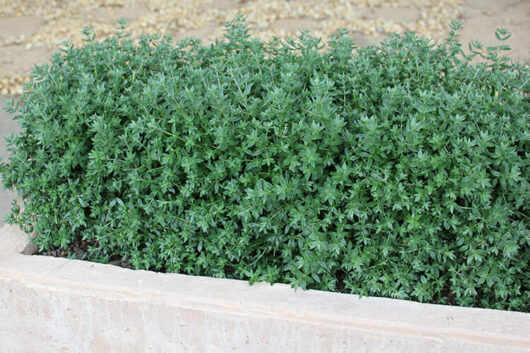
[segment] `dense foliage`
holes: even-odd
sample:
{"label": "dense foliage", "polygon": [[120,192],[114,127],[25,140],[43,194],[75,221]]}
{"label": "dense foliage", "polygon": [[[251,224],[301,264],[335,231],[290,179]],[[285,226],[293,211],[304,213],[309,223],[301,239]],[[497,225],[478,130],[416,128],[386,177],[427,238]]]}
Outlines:
{"label": "dense foliage", "polygon": [[[528,311],[529,293],[529,69],[500,55],[507,47],[483,48],[476,42],[470,46],[473,54],[465,56],[455,32],[459,25],[455,23],[448,39],[436,45],[411,33],[390,36],[378,47],[357,48],[343,31],[325,45],[305,31],[297,38],[263,43],[249,36],[247,27],[238,19],[228,25],[226,39],[206,47],[191,38],[173,45],[170,38],[145,37],[136,42],[122,33],[98,43],[88,29],[86,46],[76,48],[69,44],[53,57],[51,64],[36,67],[19,104],[13,101],[9,111],[17,113],[24,132],[9,139],[12,152],[9,163],[1,164],[4,186],[17,189],[24,201],[23,211],[15,203],[9,221],[37,234],[35,241],[41,249],[68,248],[74,241],[88,243],[84,258],[103,262],[118,257],[138,268],[190,274],[289,283],[293,286],[450,304]],[[510,35],[501,29],[496,34],[501,41]]]}

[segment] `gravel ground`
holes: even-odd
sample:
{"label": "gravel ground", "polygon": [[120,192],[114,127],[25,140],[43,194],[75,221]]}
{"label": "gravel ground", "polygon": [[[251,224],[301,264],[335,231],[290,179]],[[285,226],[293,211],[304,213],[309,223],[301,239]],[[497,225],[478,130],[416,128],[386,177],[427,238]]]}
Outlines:
{"label": "gravel ground", "polygon": [[[128,30],[134,35],[156,33],[171,35],[175,40],[190,37],[202,38],[206,43],[222,37],[224,23],[238,13],[244,14],[252,28],[252,35],[267,39],[275,35],[292,35],[303,29],[309,29],[312,33],[325,38],[341,27],[348,28],[354,41],[360,45],[377,44],[390,32],[415,31],[423,36],[436,40],[444,38],[447,34],[452,20],[459,19],[465,24],[461,39],[466,43],[471,39],[478,39],[486,45],[496,44],[494,33],[496,27],[505,27],[514,34],[507,43],[513,47],[510,57],[529,63],[530,57],[530,0],[269,0],[54,0],[0,0],[0,103],[2,107],[6,96],[12,96],[20,93],[33,65],[45,63],[65,39],[78,45],[82,43],[81,29],[88,25],[93,26],[99,40],[114,34],[118,19],[124,17],[129,19]],[[3,138],[18,129],[9,115],[0,108],[0,158],[8,156]],[[13,195],[0,190],[0,226]]]}

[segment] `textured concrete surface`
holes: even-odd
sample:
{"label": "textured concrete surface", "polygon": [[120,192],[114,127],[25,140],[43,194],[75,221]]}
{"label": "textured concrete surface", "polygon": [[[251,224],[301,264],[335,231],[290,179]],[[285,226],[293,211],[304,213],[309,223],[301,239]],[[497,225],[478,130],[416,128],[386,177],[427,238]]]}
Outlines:
{"label": "textured concrete surface", "polygon": [[241,281],[127,270],[118,267],[65,259],[19,254],[27,245],[27,236],[15,227],[5,226],[0,232],[0,351],[8,353],[23,352],[302,352],[496,352],[530,352],[530,314],[502,311],[423,304],[405,301],[314,291],[295,291],[286,285],[257,284],[253,286]]}
{"label": "textured concrete surface", "polygon": [[[9,156],[6,145],[5,138],[13,133],[20,131],[19,122],[13,120],[11,115],[9,114],[3,109],[9,98],[0,96],[0,160],[6,161]],[[5,190],[1,184],[0,186],[0,227],[4,225],[4,220],[10,209],[12,201],[17,195],[13,192]]]}

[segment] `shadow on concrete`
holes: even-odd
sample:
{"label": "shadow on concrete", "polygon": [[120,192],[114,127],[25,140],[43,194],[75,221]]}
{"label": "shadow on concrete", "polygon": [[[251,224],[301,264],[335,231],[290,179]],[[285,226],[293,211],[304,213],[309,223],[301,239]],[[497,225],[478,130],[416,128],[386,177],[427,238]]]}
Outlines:
{"label": "shadow on concrete", "polygon": [[[0,96],[0,159],[5,162],[9,157],[9,153],[7,150],[7,145],[5,139],[7,137],[14,133],[17,133],[21,130],[18,121],[13,120],[13,116],[5,111],[4,107],[10,98]],[[16,198],[16,193],[11,191],[5,190],[1,184],[0,187],[0,227],[5,224],[5,219],[11,208],[12,200]]]}

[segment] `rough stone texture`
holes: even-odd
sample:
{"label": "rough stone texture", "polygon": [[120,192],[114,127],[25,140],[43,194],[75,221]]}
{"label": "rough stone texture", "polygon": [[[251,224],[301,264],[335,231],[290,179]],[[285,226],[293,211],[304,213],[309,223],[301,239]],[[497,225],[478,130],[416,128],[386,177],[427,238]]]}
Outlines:
{"label": "rough stone texture", "polygon": [[261,284],[251,286],[242,281],[136,271],[82,261],[19,254],[27,248],[27,236],[14,226],[6,226],[0,230],[0,352],[23,352],[354,352],[530,352],[530,314],[425,304],[403,301],[315,291],[293,291],[289,286]]}

